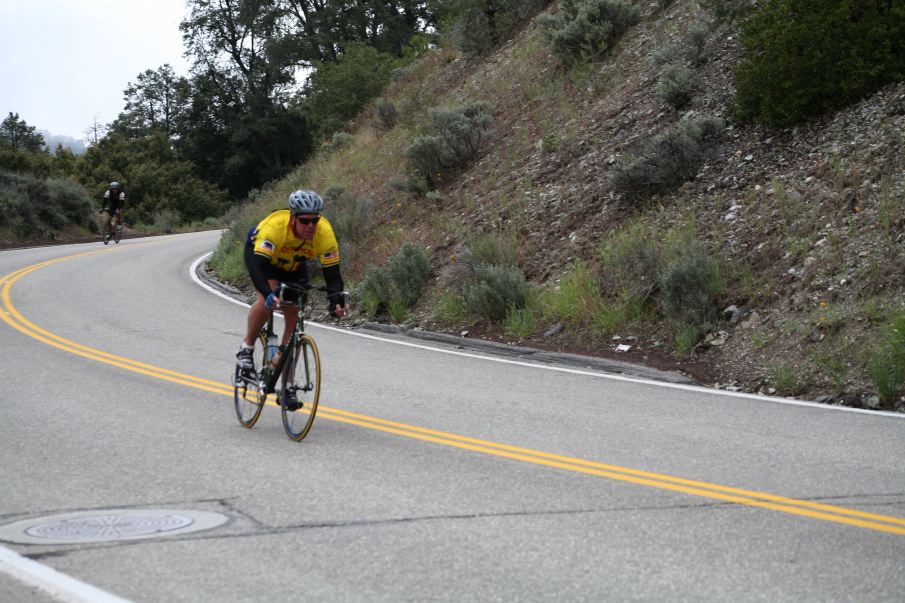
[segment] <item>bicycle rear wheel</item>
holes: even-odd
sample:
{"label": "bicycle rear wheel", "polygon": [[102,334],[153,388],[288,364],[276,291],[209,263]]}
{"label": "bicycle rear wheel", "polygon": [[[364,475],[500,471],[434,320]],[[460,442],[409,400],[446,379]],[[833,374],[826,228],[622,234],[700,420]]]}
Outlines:
{"label": "bicycle rear wheel", "polygon": [[253,356],[254,370],[243,373],[237,366],[234,378],[234,405],[238,420],[243,427],[250,428],[254,426],[261,414],[267,395],[263,388],[263,375],[266,340],[261,336],[256,339]]}
{"label": "bicycle rear wheel", "polygon": [[[283,375],[281,391],[281,409],[283,425],[287,435],[294,441],[300,441],[307,435],[314,421],[319,400],[321,370],[319,352],[313,339],[307,335],[303,335],[288,360]],[[286,404],[287,397],[292,398],[293,393],[299,404],[298,409],[293,409]]]}

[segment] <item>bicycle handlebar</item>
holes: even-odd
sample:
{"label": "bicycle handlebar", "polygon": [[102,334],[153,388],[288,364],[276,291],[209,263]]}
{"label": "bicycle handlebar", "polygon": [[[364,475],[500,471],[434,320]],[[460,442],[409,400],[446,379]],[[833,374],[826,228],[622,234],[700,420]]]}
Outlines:
{"label": "bicycle handlebar", "polygon": [[[286,290],[294,291],[300,293],[306,293],[311,290],[318,290],[327,293],[328,291],[326,286],[314,286],[307,283],[303,283],[281,282],[278,294],[279,299],[282,301]],[[350,295],[349,291],[336,292],[348,297]]]}

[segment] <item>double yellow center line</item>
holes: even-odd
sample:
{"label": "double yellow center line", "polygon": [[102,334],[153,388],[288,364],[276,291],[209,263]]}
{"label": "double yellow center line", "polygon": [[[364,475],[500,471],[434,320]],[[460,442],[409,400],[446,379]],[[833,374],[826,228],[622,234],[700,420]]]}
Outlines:
{"label": "double yellow center line", "polygon": [[[736,504],[760,508],[892,534],[905,535],[905,519],[820,503],[649,472],[478,439],[382,419],[320,405],[318,417],[404,437],[528,463]],[[92,251],[46,261],[14,271],[0,279],[1,319],[17,331],[63,351],[138,373],[197,389],[232,397],[234,388],[230,385],[177,372],[115,355],[68,340],[36,325],[24,317],[11,302],[10,291],[14,283],[31,272],[65,261],[102,252]]]}

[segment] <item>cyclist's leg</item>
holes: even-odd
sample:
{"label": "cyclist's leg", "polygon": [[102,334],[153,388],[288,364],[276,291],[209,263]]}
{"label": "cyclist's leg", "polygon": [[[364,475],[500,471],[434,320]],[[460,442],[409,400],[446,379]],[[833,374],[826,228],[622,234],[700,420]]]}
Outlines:
{"label": "cyclist's leg", "polygon": [[[252,347],[261,330],[272,313],[272,309],[268,309],[265,304],[265,298],[259,291],[255,291],[255,301],[250,307],[247,319],[247,326],[245,335],[243,339],[243,345],[247,347]],[[272,290],[276,290],[279,284],[276,269],[270,267],[264,276],[268,279],[268,283]],[[251,273],[251,264],[254,260],[254,254],[250,246],[246,245],[243,254],[244,262],[249,273]]]}
{"label": "cyclist's leg", "polygon": [[[298,318],[297,305],[300,301],[301,294],[299,292],[287,290],[283,306],[284,326],[284,330],[281,342],[284,346],[288,343],[290,338],[296,327]],[[301,267],[294,271],[285,273],[283,280],[288,283],[307,283],[307,271],[304,262]]]}
{"label": "cyclist's leg", "polygon": [[[256,297],[255,301],[250,308],[247,319],[247,327],[244,342],[247,346],[253,346],[258,335],[272,313],[272,309],[267,308],[265,304],[265,298],[260,292],[256,291]],[[270,278],[269,283],[275,290],[279,285],[279,281]]]}

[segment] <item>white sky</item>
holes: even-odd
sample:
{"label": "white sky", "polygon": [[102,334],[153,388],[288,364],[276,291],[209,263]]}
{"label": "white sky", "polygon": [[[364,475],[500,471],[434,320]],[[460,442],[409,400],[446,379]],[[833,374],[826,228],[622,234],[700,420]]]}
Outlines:
{"label": "white sky", "polygon": [[81,139],[96,117],[102,125],[112,122],[124,107],[123,90],[146,69],[156,70],[165,63],[170,63],[177,75],[187,75],[188,63],[181,55],[184,51],[179,24],[186,12],[185,0],[0,0],[0,121],[12,111],[37,129]]}

